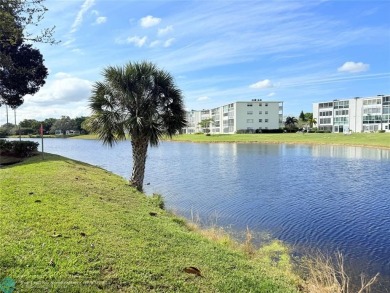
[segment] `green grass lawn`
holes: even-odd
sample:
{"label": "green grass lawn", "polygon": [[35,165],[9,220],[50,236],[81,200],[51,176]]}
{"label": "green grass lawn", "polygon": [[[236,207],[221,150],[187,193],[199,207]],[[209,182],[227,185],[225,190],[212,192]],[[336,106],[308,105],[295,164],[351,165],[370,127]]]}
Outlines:
{"label": "green grass lawn", "polygon": [[[323,144],[336,145],[359,146],[371,147],[390,148],[390,133],[353,133],[349,135],[334,133],[311,133],[307,134],[297,133],[284,133],[280,134],[220,134],[207,136],[204,134],[194,134],[178,135],[173,137],[171,141],[181,141],[205,143],[227,142],[250,143],[276,143],[299,144]],[[93,134],[86,135],[74,136],[73,139],[97,139],[97,136]],[[170,140],[167,137],[166,140]]]}
{"label": "green grass lawn", "polygon": [[[284,246],[274,242],[260,249],[251,256],[224,241],[213,241],[190,229],[184,220],[158,208],[157,201],[131,188],[124,179],[102,169],[58,156],[46,154],[44,160],[39,156],[31,157],[20,163],[0,169],[0,282],[7,276],[16,281],[16,292],[278,292],[282,293],[297,292],[297,278],[292,271],[288,252]],[[200,269],[202,277],[187,273],[183,269],[192,265]]]}
{"label": "green grass lawn", "polygon": [[232,142],[265,143],[277,143],[300,144],[319,144],[342,145],[349,145],[360,146],[377,147],[390,148],[390,133],[353,133],[349,135],[334,133],[304,133],[306,134],[298,133],[283,133],[279,134],[225,134],[207,136],[203,134],[194,134],[180,135],[173,137],[173,141],[207,142]]}

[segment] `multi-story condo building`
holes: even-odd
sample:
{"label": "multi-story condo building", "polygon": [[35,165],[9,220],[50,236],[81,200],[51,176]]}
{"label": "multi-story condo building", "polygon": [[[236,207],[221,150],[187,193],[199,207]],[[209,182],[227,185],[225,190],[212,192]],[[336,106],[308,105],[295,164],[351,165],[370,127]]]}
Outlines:
{"label": "multi-story condo building", "polygon": [[[212,133],[230,134],[235,133],[240,130],[244,130],[250,132],[265,129],[278,129],[283,126],[283,102],[279,101],[263,101],[260,99],[253,99],[250,101],[239,101],[215,108],[201,111],[192,110],[187,112],[187,127],[183,129],[183,133],[193,133],[206,131]],[[199,123],[203,120],[208,120],[210,121],[206,128]]]}
{"label": "multi-story condo building", "polygon": [[372,132],[380,130],[385,130],[386,132],[390,132],[390,95],[379,95],[375,97],[355,98],[316,103],[313,103],[313,116],[316,120],[318,129],[335,132]]}

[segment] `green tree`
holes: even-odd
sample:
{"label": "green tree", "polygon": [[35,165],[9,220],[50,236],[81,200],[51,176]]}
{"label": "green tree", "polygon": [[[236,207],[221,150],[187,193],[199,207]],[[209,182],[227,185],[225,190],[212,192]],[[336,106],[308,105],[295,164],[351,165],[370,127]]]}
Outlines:
{"label": "green tree", "polygon": [[38,121],[34,119],[25,119],[19,123],[19,126],[22,128],[29,128],[33,130],[34,130],[34,132],[38,134],[40,128],[41,122]]}
{"label": "green tree", "polygon": [[51,128],[50,132],[53,133],[57,130],[61,130],[63,134],[65,134],[67,130],[75,130],[77,129],[77,125],[74,119],[72,119],[68,116],[62,116],[61,119],[57,119],[53,124]]}
{"label": "green tree", "polygon": [[21,40],[22,41],[45,43],[53,44],[57,43],[53,37],[55,26],[48,28],[44,28],[37,34],[31,32],[30,28],[34,28],[34,32],[37,32],[36,28],[43,19],[47,9],[43,4],[44,0],[0,0],[0,28],[1,34],[0,43],[4,44],[13,44]]}
{"label": "green tree", "polygon": [[76,124],[76,129],[83,133],[88,133],[88,130],[84,128],[85,122],[88,118],[88,117],[83,116],[81,117],[77,117],[74,119]]}
{"label": "green tree", "polygon": [[210,127],[212,123],[213,125],[214,121],[212,118],[207,118],[209,119],[204,119],[200,122],[197,124],[200,125],[203,131],[203,132],[208,133],[210,132]]}
{"label": "green tree", "polygon": [[47,68],[43,65],[43,58],[39,50],[33,48],[30,44],[26,45],[19,41],[14,44],[8,44],[0,43],[0,105],[5,104],[14,109],[23,104],[23,97],[28,94],[34,95],[39,90],[41,86],[45,84],[45,80],[48,74]]}
{"label": "green tree", "polygon": [[145,61],[141,62],[131,62],[122,67],[108,67],[103,70],[104,81],[95,83],[90,100],[90,106],[93,114],[89,121],[90,130],[96,133],[103,143],[111,146],[118,141],[127,139],[125,134],[129,133],[131,138],[133,165],[130,184],[142,192],[148,145],[157,146],[162,136],[166,134],[170,137],[182,129],[186,124],[182,93],[175,84],[172,76],[152,63]]}
{"label": "green tree", "polygon": [[316,119],[312,117],[308,119],[308,121],[310,128],[312,128],[314,124],[315,126],[317,123]]}
{"label": "green tree", "polygon": [[304,112],[302,110],[299,116],[299,120],[304,121],[306,121],[305,118],[306,120]]}
{"label": "green tree", "polygon": [[309,112],[308,112],[304,114],[305,118],[305,121],[309,121],[308,120],[313,118],[313,113]]}
{"label": "green tree", "polygon": [[36,32],[36,28],[42,20],[47,10],[47,8],[42,4],[44,0],[0,0],[0,105],[5,104],[10,106],[14,109],[23,104],[23,96],[36,93],[43,84],[47,74],[47,70],[43,63],[43,59],[38,49],[34,49],[31,44],[26,44],[23,42],[37,42],[54,44],[56,42],[53,38],[54,27],[42,29],[39,33],[35,34],[28,30],[31,28]]}
{"label": "green tree", "polygon": [[47,118],[41,123],[43,123],[44,133],[49,133],[54,134],[54,129],[52,133],[51,130],[51,129],[53,125],[57,120],[56,118]]}
{"label": "green tree", "polygon": [[290,132],[296,127],[296,123],[299,121],[294,117],[292,117],[288,116],[285,121],[284,123],[286,128],[289,129]]}

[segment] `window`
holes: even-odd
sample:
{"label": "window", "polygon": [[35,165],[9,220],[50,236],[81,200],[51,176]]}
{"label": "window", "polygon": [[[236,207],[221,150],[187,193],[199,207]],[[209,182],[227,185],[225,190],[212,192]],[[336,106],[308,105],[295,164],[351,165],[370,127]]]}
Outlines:
{"label": "window", "polygon": [[320,118],[320,124],[331,124],[331,118]]}
{"label": "window", "polygon": [[349,108],[349,101],[335,101],[334,104],[334,108],[336,109]]}
{"label": "window", "polygon": [[366,114],[380,114],[381,112],[381,108],[364,108],[363,113]]}
{"label": "window", "polygon": [[268,103],[265,103],[265,106],[268,106]]}
{"label": "window", "polygon": [[324,111],[319,113],[321,117],[322,116],[332,116],[332,111]]}
{"label": "window", "polygon": [[348,115],[349,111],[350,110],[336,110],[335,113],[336,116],[344,115]]}
{"label": "window", "polygon": [[333,107],[333,102],[330,102],[326,103],[320,103],[319,106],[320,110],[322,108],[329,108]]}
{"label": "window", "polygon": [[390,96],[384,96],[383,99],[383,105],[390,105]]}
{"label": "window", "polygon": [[253,123],[253,119],[247,119],[247,123]]}
{"label": "window", "polygon": [[265,114],[268,114],[268,111],[265,111]]}
{"label": "window", "polygon": [[265,119],[266,124],[269,120],[267,119]]}
{"label": "window", "polygon": [[260,108],[262,105],[262,103],[259,103]]}
{"label": "window", "polygon": [[262,114],[262,111],[259,111],[259,114]]}
{"label": "window", "polygon": [[254,105],[250,103],[251,104],[247,104],[248,107],[252,107]]}
{"label": "window", "polygon": [[380,99],[369,99],[363,100],[363,105],[375,105],[383,103],[381,102],[383,101],[379,98]]}
{"label": "window", "polygon": [[259,119],[259,122],[262,122],[262,119]]}
{"label": "window", "polygon": [[334,120],[334,124],[338,125],[343,124],[348,124],[349,119],[347,118],[349,117],[335,117]]}
{"label": "window", "polygon": [[252,115],[253,113],[253,111],[247,111],[247,115]]}

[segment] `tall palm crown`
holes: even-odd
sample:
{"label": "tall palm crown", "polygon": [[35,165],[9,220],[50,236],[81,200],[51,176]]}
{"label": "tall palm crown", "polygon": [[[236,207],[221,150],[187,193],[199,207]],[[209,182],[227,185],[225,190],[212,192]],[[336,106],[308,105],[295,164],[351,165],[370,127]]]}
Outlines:
{"label": "tall palm crown", "polygon": [[143,183],[147,150],[148,145],[157,146],[162,136],[167,135],[171,137],[183,128],[186,123],[182,94],[175,84],[172,76],[167,72],[157,68],[153,63],[145,62],[129,63],[122,67],[108,67],[103,70],[104,81],[95,83],[90,100],[90,106],[93,114],[90,121],[90,127],[92,131],[96,132],[103,143],[111,146],[118,141],[126,139],[126,133],[130,134],[132,147],[133,161],[133,167],[130,184],[141,191]]}
{"label": "tall palm crown", "polygon": [[298,121],[295,117],[292,117],[288,116],[285,121],[284,123],[286,127],[290,129],[290,132],[292,128],[295,127],[295,126]]}

